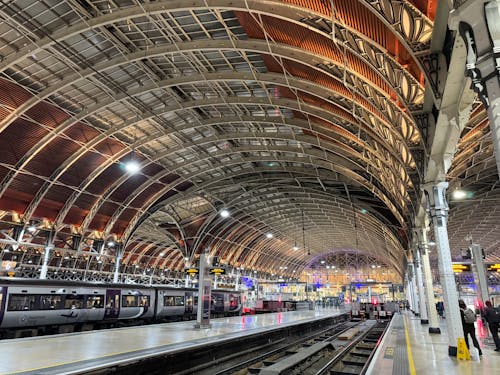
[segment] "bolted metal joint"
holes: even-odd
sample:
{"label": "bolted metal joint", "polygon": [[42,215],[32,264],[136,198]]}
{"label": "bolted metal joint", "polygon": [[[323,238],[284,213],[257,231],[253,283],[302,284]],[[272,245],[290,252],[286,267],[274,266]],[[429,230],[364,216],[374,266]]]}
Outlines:
{"label": "bolted metal joint", "polygon": [[435,225],[441,227],[445,225],[448,217],[448,211],[449,209],[446,198],[446,190],[448,186],[448,182],[440,182],[437,184],[428,184],[424,186],[424,191],[426,198],[426,211],[429,215],[431,219],[436,219]]}
{"label": "bolted metal joint", "polygon": [[477,93],[485,108],[489,108],[488,92],[485,84],[485,80],[482,76],[481,70],[476,65],[478,58],[474,33],[470,25],[464,22],[460,22],[459,27],[459,32],[465,43],[467,49],[466,68],[465,75],[471,78],[471,89]]}

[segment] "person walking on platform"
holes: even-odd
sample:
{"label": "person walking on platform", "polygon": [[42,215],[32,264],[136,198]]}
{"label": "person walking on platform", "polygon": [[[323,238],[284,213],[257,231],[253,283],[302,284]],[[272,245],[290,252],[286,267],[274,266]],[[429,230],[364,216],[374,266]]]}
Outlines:
{"label": "person walking on platform", "polygon": [[471,309],[467,307],[464,301],[460,299],[459,301],[459,305],[462,323],[464,334],[465,342],[468,349],[469,349],[468,337],[466,336],[470,335],[472,339],[473,344],[478,350],[480,356],[483,354],[478,341],[475,334],[475,328],[474,324],[475,318],[475,313]]}
{"label": "person walking on platform", "polygon": [[444,318],[444,303],[441,301],[440,301],[436,303],[436,307],[438,314],[441,318]]}
{"label": "person walking on platform", "polygon": [[483,315],[488,324],[491,333],[496,347],[494,351],[500,351],[500,342],[498,334],[499,325],[500,321],[500,311],[498,311],[499,307],[495,309],[492,305],[490,301],[486,301],[484,310]]}

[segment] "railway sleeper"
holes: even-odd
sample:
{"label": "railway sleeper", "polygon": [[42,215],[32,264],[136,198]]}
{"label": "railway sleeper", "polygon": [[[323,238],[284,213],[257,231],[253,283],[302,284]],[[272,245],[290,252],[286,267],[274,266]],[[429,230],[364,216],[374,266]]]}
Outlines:
{"label": "railway sleeper", "polygon": [[359,366],[363,366],[366,364],[366,360],[367,359],[350,355],[343,359],[342,358],[342,363],[345,365]]}
{"label": "railway sleeper", "polygon": [[369,343],[362,342],[358,344],[355,346],[359,349],[361,349],[370,350],[370,351],[374,349],[376,345],[375,344],[371,342]]}
{"label": "railway sleeper", "polygon": [[367,358],[371,355],[372,351],[370,350],[361,350],[357,348],[350,353],[353,356],[363,357]]}
{"label": "railway sleeper", "polygon": [[272,360],[263,360],[264,367],[265,366],[270,366],[276,363],[276,361]]}
{"label": "railway sleeper", "polygon": [[332,370],[330,371],[330,375],[358,375],[360,372],[361,368],[358,366],[352,365],[348,365],[350,366],[345,366],[345,367],[339,370]]}
{"label": "railway sleeper", "polygon": [[313,339],[318,342],[320,341],[324,341],[330,338],[330,336],[327,336],[323,335],[315,338]]}
{"label": "railway sleeper", "polygon": [[299,352],[276,363],[271,366],[261,369],[260,375],[272,375],[287,374],[292,369],[305,362],[311,358],[315,355],[327,349],[335,350],[333,344],[328,342],[319,342]]}

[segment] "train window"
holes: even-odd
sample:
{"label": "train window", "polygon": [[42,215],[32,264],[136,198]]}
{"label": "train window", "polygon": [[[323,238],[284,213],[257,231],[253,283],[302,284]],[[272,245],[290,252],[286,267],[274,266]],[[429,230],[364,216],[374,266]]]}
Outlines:
{"label": "train window", "polygon": [[63,308],[62,301],[62,296],[60,295],[40,295],[40,304],[39,309],[42,310],[57,309],[61,309]]}
{"label": "train window", "polygon": [[66,295],[64,306],[65,309],[81,309],[83,306],[84,295]]}
{"label": "train window", "polygon": [[88,296],[87,297],[86,303],[86,307],[87,309],[96,308],[103,308],[104,306],[104,295],[90,295]]}
{"label": "train window", "polygon": [[148,307],[150,305],[149,300],[150,297],[148,296],[142,295],[144,296],[139,296],[139,306],[143,306]]}
{"label": "train window", "polygon": [[10,294],[9,298],[7,310],[10,311],[19,311],[34,310],[36,301],[36,295],[16,294]]}
{"label": "train window", "polygon": [[229,297],[230,307],[233,308],[238,306],[239,302],[239,296],[235,296],[232,294],[230,294]]}
{"label": "train window", "polygon": [[137,307],[138,305],[138,301],[135,295],[125,295],[123,296],[122,297],[122,307]]}
{"label": "train window", "polygon": [[184,306],[184,297],[182,296],[164,296],[164,306]]}
{"label": "train window", "polygon": [[211,303],[215,305],[223,305],[224,303],[224,295],[220,294],[212,294],[211,297]]}

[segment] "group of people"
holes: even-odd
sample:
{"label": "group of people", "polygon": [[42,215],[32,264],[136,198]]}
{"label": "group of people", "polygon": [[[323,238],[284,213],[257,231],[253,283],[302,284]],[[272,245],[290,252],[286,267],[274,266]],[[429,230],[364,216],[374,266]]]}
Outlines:
{"label": "group of people", "polygon": [[[465,340],[468,349],[469,349],[468,336],[470,335],[474,346],[477,348],[480,356],[483,354],[476,336],[474,324],[475,318],[475,312],[468,308],[463,300],[459,300],[459,305]],[[500,341],[498,336],[498,332],[500,321],[500,312],[498,306],[495,310],[490,301],[486,301],[484,307],[481,311],[481,315],[487,323],[495,344],[495,351],[500,351]],[[470,318],[471,313],[473,314],[474,318]]]}

